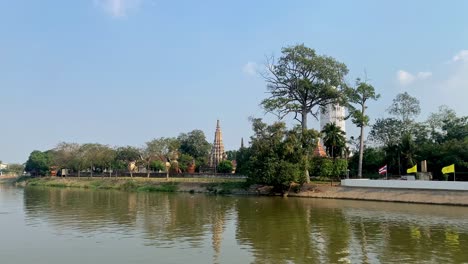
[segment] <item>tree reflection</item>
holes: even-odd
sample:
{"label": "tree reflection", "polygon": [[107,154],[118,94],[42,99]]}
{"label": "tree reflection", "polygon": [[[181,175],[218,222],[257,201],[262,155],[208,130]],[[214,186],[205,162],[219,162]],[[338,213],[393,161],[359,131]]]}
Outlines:
{"label": "tree reflection", "polygon": [[[60,231],[75,230],[89,235],[102,234],[116,234],[120,237],[132,237],[141,238],[144,245],[163,248],[196,248],[211,256],[213,263],[223,263],[224,252],[230,253],[234,250],[247,251],[253,256],[253,263],[414,263],[422,262],[435,263],[462,263],[468,261],[468,251],[463,250],[468,243],[468,207],[455,207],[333,200],[260,197],[229,197],[185,194],[147,193],[51,188],[34,188],[24,189],[24,207],[27,224],[32,225],[45,223]],[[239,248],[232,249],[233,244]]]}
{"label": "tree reflection", "polygon": [[156,193],[134,193],[128,192],[53,188],[34,188],[25,188],[24,195],[25,212],[28,220],[32,224],[36,221],[46,221],[58,229],[74,229],[84,233],[118,232],[135,236],[143,236],[146,245],[165,247],[173,245],[187,243],[191,248],[201,247],[207,235],[211,241],[215,260],[219,256],[225,227],[226,212],[233,209],[235,198],[200,195]]}

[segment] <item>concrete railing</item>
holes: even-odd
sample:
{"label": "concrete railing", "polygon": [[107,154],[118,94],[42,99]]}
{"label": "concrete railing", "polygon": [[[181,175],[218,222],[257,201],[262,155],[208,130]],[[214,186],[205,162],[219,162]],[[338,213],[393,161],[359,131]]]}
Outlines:
{"label": "concrete railing", "polygon": [[352,187],[378,188],[386,188],[409,189],[417,189],[440,190],[457,190],[468,191],[468,182],[439,181],[416,181],[394,180],[380,180],[358,179],[345,179],[341,181],[341,186]]}

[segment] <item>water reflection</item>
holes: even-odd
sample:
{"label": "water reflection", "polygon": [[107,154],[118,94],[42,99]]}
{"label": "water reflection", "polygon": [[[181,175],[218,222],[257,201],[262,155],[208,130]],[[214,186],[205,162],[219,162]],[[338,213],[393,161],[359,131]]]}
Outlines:
{"label": "water reflection", "polygon": [[68,232],[74,235],[91,237],[109,233],[109,239],[135,238],[143,247],[184,250],[189,249],[203,257],[201,262],[189,255],[177,257],[193,263],[395,263],[462,263],[468,261],[468,252],[463,250],[468,244],[468,207],[458,207],[315,199],[288,199],[265,197],[228,197],[182,194],[148,193],[136,193],[49,188],[27,188],[24,192],[25,225],[36,227],[46,224],[58,232]]}
{"label": "water reflection", "polygon": [[83,234],[99,234],[103,232],[128,236],[134,236],[141,235],[145,240],[144,244],[160,247],[173,247],[176,243],[179,247],[184,243],[188,247],[201,247],[206,235],[211,234],[212,243],[215,253],[219,254],[223,230],[227,212],[233,207],[235,200],[229,198],[201,195],[179,194],[131,193],[108,190],[104,191],[98,191],[52,188],[28,188],[24,193],[24,199],[27,224],[32,225],[40,225],[44,220],[58,229],[65,229],[76,230]]}

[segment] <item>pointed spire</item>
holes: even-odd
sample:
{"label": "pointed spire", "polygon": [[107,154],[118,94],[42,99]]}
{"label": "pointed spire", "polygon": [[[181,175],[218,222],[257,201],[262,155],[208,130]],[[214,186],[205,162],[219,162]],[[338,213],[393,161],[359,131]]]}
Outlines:
{"label": "pointed spire", "polygon": [[314,151],[313,156],[318,157],[325,157],[327,156],[325,151],[321,143],[320,142],[320,138],[318,138],[317,143],[317,145]]}
{"label": "pointed spire", "polygon": [[224,145],[222,140],[222,136],[219,119],[218,121],[217,119],[217,126],[216,128],[214,141],[210,155],[210,161],[209,163],[210,167],[216,167],[219,163],[221,161],[226,159],[226,155],[224,149]]}
{"label": "pointed spire", "polygon": [[244,144],[243,137],[241,139],[241,146],[240,147],[241,149],[244,148]]}

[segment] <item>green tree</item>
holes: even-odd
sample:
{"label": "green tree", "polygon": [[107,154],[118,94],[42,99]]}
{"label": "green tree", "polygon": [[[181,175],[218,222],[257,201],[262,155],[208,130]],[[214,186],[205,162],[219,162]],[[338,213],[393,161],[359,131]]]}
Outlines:
{"label": "green tree", "polygon": [[50,170],[51,158],[49,153],[47,152],[43,152],[36,150],[30,154],[30,155],[25,165],[25,171],[30,173],[34,175],[44,176],[47,175]]}
{"label": "green tree", "polygon": [[180,143],[180,154],[187,154],[191,156],[195,159],[198,166],[202,165],[206,165],[208,159],[207,158],[209,154],[210,148],[211,150],[211,145],[206,139],[204,132],[200,130],[194,130],[186,134],[184,132],[178,136],[178,140]]}
{"label": "green tree", "polygon": [[251,161],[250,163],[251,155],[251,148],[249,147],[245,147],[239,149],[236,155],[236,159],[237,165],[236,170],[236,174],[244,175],[248,175],[251,167]]}
{"label": "green tree", "polygon": [[294,114],[294,118],[301,123],[303,130],[307,130],[307,118],[309,114],[317,118],[319,112],[319,108],[342,100],[343,98],[339,89],[345,85],[344,78],[348,71],[346,65],[335,60],[334,58],[322,55],[317,55],[314,50],[301,44],[284,48],[282,50],[282,55],[276,63],[273,59],[268,62],[267,72],[264,76],[270,97],[262,101],[262,105],[267,112],[276,113],[280,119],[289,114]]}
{"label": "green tree", "polygon": [[371,130],[369,134],[369,138],[376,143],[386,146],[398,145],[400,141],[401,142],[403,122],[397,119],[393,118],[387,118],[383,119],[377,119],[373,125]]}
{"label": "green tree", "polygon": [[369,117],[366,113],[367,106],[366,104],[368,100],[376,100],[381,96],[375,93],[375,90],[373,86],[365,82],[361,82],[359,78],[356,83],[356,88],[348,90],[348,97],[349,103],[348,107],[350,114],[352,117],[352,121],[356,126],[360,128],[359,160],[358,173],[358,177],[362,179],[362,170],[364,147],[364,128],[368,125],[369,121]]}
{"label": "green tree", "polygon": [[[141,158],[145,164],[147,168],[147,177],[151,176],[150,175],[150,166],[153,160],[159,160],[165,162],[170,162],[171,164],[177,161],[179,155],[180,141],[176,138],[167,138],[161,137],[163,138],[154,139],[146,143],[146,147],[142,150],[141,154]],[[167,178],[170,176],[167,174]]]}
{"label": "green tree", "polygon": [[230,161],[236,160],[238,152],[237,150],[228,150],[230,151],[226,151],[226,154],[227,160],[232,160]]}
{"label": "green tree", "polygon": [[393,101],[391,105],[387,110],[389,114],[393,115],[403,122],[405,132],[412,128],[410,127],[415,117],[417,117],[420,113],[420,103],[418,99],[410,95],[406,92],[397,95]]}
{"label": "green tree", "polygon": [[74,143],[60,142],[53,150],[54,154],[52,163],[60,169],[76,169],[76,158],[80,149],[80,145],[76,143]]}
{"label": "green tree", "polygon": [[159,160],[155,160],[151,162],[150,169],[153,171],[159,172],[157,171],[162,171],[166,170],[165,164],[161,161]]}
{"label": "green tree", "polygon": [[416,162],[415,159],[416,146],[414,142],[413,138],[411,134],[404,134],[401,142],[399,148],[401,152],[401,157],[403,160],[403,168],[408,168],[414,166]]}
{"label": "green tree", "polygon": [[324,144],[328,153],[329,156],[333,158],[340,157],[342,157],[345,151],[346,145],[346,141],[345,132],[341,130],[342,129],[335,124],[333,123],[329,123],[324,126],[322,132],[324,135]]}
{"label": "green tree", "polygon": [[401,146],[402,136],[406,133],[402,130],[404,130],[404,123],[400,120],[393,118],[386,118],[384,119],[377,119],[373,126],[369,134],[370,139],[378,145],[382,146],[386,154],[386,159],[389,166],[389,171],[396,172],[393,168],[398,168],[397,174],[401,176]]}
{"label": "green tree", "polygon": [[461,141],[467,138],[468,136],[468,116],[463,116],[465,117],[458,117],[451,120],[445,120],[444,122],[443,129],[446,133],[445,132],[446,135],[444,139],[445,141],[452,140],[457,140]]}
{"label": "green tree", "polygon": [[428,125],[431,133],[431,137],[434,142],[440,143],[446,135],[444,129],[444,125],[452,122],[457,119],[456,112],[448,107],[444,105],[439,107],[438,112],[430,114],[426,122]]}
{"label": "green tree", "polygon": [[81,153],[81,161],[80,161],[84,168],[86,167],[90,168],[91,176],[92,178],[95,171],[99,171],[102,173],[105,169],[109,167],[112,162],[114,158],[114,153],[112,149],[108,146],[97,143],[82,144],[80,151]]}
{"label": "green tree", "polygon": [[[363,165],[362,170],[364,175],[368,177],[378,177],[378,169],[385,165],[386,161],[386,156],[385,151],[381,148],[366,147],[364,150],[364,160],[366,161]],[[358,155],[355,155],[350,158],[349,167],[352,174],[356,175],[358,171],[359,157]],[[390,168],[392,164],[388,164]]]}
{"label": "green tree", "polygon": [[[301,44],[284,48],[282,50],[282,56],[276,61],[272,58],[267,64],[267,71],[263,76],[267,84],[267,88],[270,96],[262,101],[263,108],[268,112],[274,113],[281,119],[290,114],[294,115],[294,119],[300,122],[304,135],[307,129],[307,122],[309,113],[317,119],[321,107],[336,103],[345,103],[345,98],[341,90],[346,87],[344,78],[348,71],[347,66],[331,57],[323,55],[317,55],[316,51]],[[306,168],[305,172],[307,181],[309,181],[308,171]],[[305,163],[309,159],[305,156]]]}
{"label": "green tree", "polygon": [[194,160],[195,159],[191,156],[187,154],[183,153],[182,155],[181,153],[178,159],[178,165],[180,169],[185,173],[188,167]]}
{"label": "green tree", "polygon": [[[297,127],[292,130],[288,131],[284,123],[279,122],[269,125],[263,123],[261,119],[252,119],[252,123],[254,134],[251,138],[250,156],[248,173],[249,181],[254,183],[272,185],[277,190],[287,194],[291,184],[295,182],[301,184],[306,181],[306,174],[302,173],[307,169],[305,160],[307,149],[303,148],[303,138],[309,138],[313,133],[311,132],[305,135],[301,134],[303,128]],[[304,144],[306,147],[310,144]]]}
{"label": "green tree", "polygon": [[113,167],[112,167],[116,157],[116,150],[106,145],[101,145],[99,159],[101,166],[102,170],[105,168],[108,172],[110,178],[112,175]]}
{"label": "green tree", "polygon": [[[15,175],[22,175],[24,170],[25,166],[21,164],[17,164],[13,163],[14,164],[9,164],[7,170],[5,172],[14,174]],[[1,165],[1,161],[0,163]]]}
{"label": "green tree", "polygon": [[224,161],[220,161],[216,169],[217,169],[217,172],[222,173],[231,173],[233,169],[233,166],[231,161],[229,160],[222,160]]}

